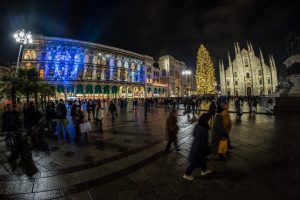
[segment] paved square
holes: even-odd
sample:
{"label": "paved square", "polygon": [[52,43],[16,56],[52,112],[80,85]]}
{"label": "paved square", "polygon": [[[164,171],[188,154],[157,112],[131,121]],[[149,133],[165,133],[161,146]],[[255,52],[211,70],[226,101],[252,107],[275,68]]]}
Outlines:
{"label": "paved square", "polygon": [[[300,198],[299,181],[299,149],[300,141],[299,132],[300,128],[299,115],[274,116],[263,114],[257,115],[256,119],[249,118],[248,114],[244,114],[241,122],[235,121],[235,113],[230,114],[233,121],[233,128],[231,134],[232,143],[235,148],[231,150],[228,159],[224,162],[217,161],[214,157],[209,157],[207,166],[214,171],[211,175],[200,177],[200,171],[196,170],[193,175],[197,178],[193,181],[184,180],[182,176],[188,163],[187,158],[193,137],[191,135],[194,126],[182,110],[178,111],[178,122],[180,127],[179,140],[181,151],[168,154],[164,153],[164,129],[166,117],[169,111],[159,108],[146,114],[141,106],[137,110],[126,112],[121,112],[114,123],[108,117],[103,120],[103,134],[99,133],[93,124],[94,131],[88,135],[88,142],[82,138],[78,143],[72,134],[69,139],[58,136],[44,137],[49,146],[49,152],[33,150],[33,158],[39,170],[37,174],[30,178],[25,175],[21,169],[12,171],[7,162],[8,153],[4,143],[0,144],[0,157],[1,161],[0,170],[0,199],[49,199],[53,198],[66,199],[273,199],[296,199]],[[68,126],[72,130],[72,122]]]}

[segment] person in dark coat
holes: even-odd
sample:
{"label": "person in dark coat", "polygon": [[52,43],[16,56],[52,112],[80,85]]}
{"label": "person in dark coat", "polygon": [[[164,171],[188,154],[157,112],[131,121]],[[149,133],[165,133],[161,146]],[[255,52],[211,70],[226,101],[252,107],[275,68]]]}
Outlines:
{"label": "person in dark coat", "polygon": [[114,121],[116,112],[117,110],[115,105],[113,101],[111,101],[109,107],[109,112],[111,113],[112,121]]}
{"label": "person in dark coat", "polygon": [[177,112],[176,110],[172,110],[169,115],[166,122],[166,137],[168,141],[167,145],[165,149],[166,152],[170,152],[170,148],[172,143],[174,143],[175,148],[178,152],[180,149],[178,147],[177,140],[177,136],[179,129],[178,125],[177,124]]}
{"label": "person in dark coat", "polygon": [[2,131],[7,132],[14,132],[18,130],[19,127],[20,129],[21,123],[20,125],[19,115],[15,108],[15,105],[12,106],[8,104],[5,111],[2,115]]}
{"label": "person in dark coat", "polygon": [[210,171],[212,170],[208,170],[206,164],[206,158],[211,152],[210,148],[208,144],[208,140],[209,136],[208,135],[209,127],[208,122],[210,118],[210,114],[206,113],[205,113],[200,116],[198,123],[194,129],[193,134],[194,138],[189,156],[188,158],[190,163],[189,164],[187,168],[183,177],[184,178],[188,180],[192,180],[195,178],[191,175],[195,168],[201,168],[201,175],[205,175],[212,172]]}

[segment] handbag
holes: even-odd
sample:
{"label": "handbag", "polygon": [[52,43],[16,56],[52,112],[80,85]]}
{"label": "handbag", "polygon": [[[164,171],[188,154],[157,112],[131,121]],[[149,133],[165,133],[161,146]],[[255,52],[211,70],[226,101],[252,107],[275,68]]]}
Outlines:
{"label": "handbag", "polygon": [[228,139],[220,139],[218,146],[218,153],[221,154],[225,154],[227,152],[228,148]]}
{"label": "handbag", "polygon": [[80,128],[80,132],[83,133],[87,133],[91,131],[92,130],[91,125],[91,123],[89,122],[83,122],[85,123],[81,123],[79,126]]}

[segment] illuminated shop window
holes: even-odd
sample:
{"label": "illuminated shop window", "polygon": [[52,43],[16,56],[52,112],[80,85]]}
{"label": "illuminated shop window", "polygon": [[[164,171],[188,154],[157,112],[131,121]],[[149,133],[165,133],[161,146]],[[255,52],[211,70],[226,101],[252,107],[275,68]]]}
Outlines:
{"label": "illuminated shop window", "polygon": [[44,78],[44,69],[40,69],[39,72],[39,76],[40,78]]}

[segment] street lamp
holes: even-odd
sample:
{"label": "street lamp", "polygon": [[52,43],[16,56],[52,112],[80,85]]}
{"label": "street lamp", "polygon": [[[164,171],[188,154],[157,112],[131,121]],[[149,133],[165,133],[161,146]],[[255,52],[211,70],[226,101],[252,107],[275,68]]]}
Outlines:
{"label": "street lamp", "polygon": [[32,41],[32,36],[30,31],[26,32],[25,31],[24,29],[20,30],[19,30],[15,32],[13,36],[18,44],[19,42],[20,44],[19,52],[18,56],[16,70],[16,74],[17,76],[17,71],[19,64],[20,56],[23,45],[26,45],[28,43],[32,43],[33,39]]}
{"label": "street lamp", "polygon": [[[189,77],[192,73],[192,71],[190,70],[183,70],[182,73],[183,76],[185,76],[185,82],[187,82],[187,81],[188,75]],[[187,83],[185,83],[185,87],[187,87]],[[187,89],[185,89],[187,92],[188,93]]]}

